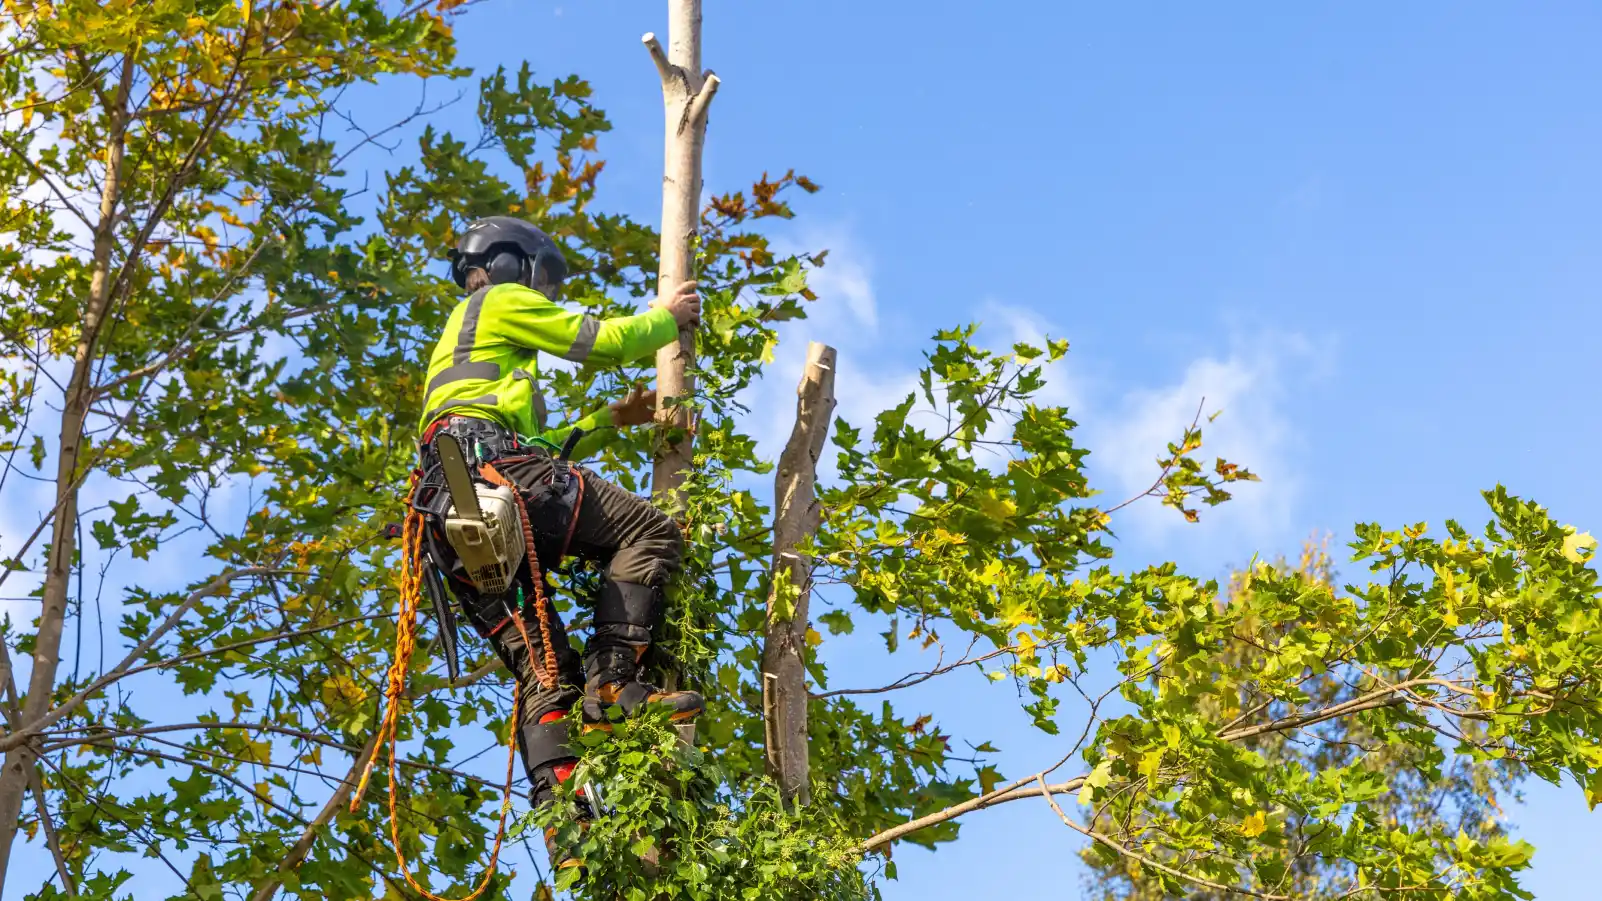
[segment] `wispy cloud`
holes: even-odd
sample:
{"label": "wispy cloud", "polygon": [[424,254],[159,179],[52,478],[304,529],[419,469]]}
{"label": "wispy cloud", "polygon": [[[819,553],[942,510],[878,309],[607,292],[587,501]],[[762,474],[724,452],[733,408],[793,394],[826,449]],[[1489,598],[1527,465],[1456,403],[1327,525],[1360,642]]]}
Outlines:
{"label": "wispy cloud", "polygon": [[[1082,349],[1045,369],[1046,383],[1038,395],[1040,402],[1065,406],[1080,424],[1079,443],[1092,452],[1088,462],[1092,483],[1110,504],[1145,492],[1159,475],[1157,460],[1202,410],[1204,445],[1198,455],[1208,466],[1218,456],[1247,467],[1262,477],[1262,483],[1241,483],[1228,504],[1205,512],[1201,526],[1188,526],[1178,514],[1153,500],[1133,504],[1120,513],[1114,527],[1125,537],[1160,546],[1184,533],[1188,539],[1224,536],[1260,543],[1281,541],[1293,523],[1304,480],[1298,464],[1299,443],[1293,393],[1303,379],[1318,377],[1333,365],[1334,344],[1313,342],[1304,336],[1230,322],[1233,336],[1225,348],[1200,354],[1186,364],[1177,380],[1143,385],[1115,384],[1088,375],[1097,352]],[[1040,347],[1046,339],[1068,337],[1068,331],[1037,311],[991,299],[982,307],[983,339],[996,345],[1021,341]]]}
{"label": "wispy cloud", "polygon": [[[1303,481],[1295,460],[1297,440],[1286,377],[1289,362],[1320,352],[1299,336],[1267,335],[1252,339],[1237,339],[1228,354],[1206,354],[1190,362],[1177,382],[1127,391],[1089,424],[1087,440],[1093,451],[1092,465],[1106,489],[1131,497],[1149,488],[1160,472],[1156,460],[1201,411],[1204,444],[1197,456],[1206,466],[1217,456],[1245,466],[1263,478],[1261,483],[1240,485],[1231,502],[1203,514],[1205,532],[1228,532],[1258,541],[1280,540],[1291,524]],[[1186,525],[1176,512],[1153,501],[1134,504],[1118,515],[1124,519],[1122,531],[1159,544]]]}
{"label": "wispy cloud", "polygon": [[[1132,385],[1089,376],[1098,358],[1095,349],[1082,349],[1047,368],[1039,402],[1067,407],[1080,426],[1080,445],[1089,448],[1091,481],[1111,504],[1145,491],[1158,476],[1157,459],[1202,409],[1204,445],[1199,454],[1206,465],[1219,456],[1258,472],[1264,481],[1239,485],[1232,502],[1204,512],[1200,526],[1188,526],[1178,514],[1150,499],[1120,511],[1114,525],[1122,537],[1159,549],[1182,536],[1192,547],[1245,540],[1255,545],[1283,542],[1293,526],[1304,482],[1294,392],[1308,376],[1328,371],[1335,349],[1295,333],[1274,332],[1258,324],[1228,323],[1233,336],[1223,347],[1206,350],[1188,361],[1175,379]],[[876,414],[918,390],[916,356],[886,350],[878,325],[871,255],[846,227],[815,231],[786,250],[830,248],[828,265],[811,279],[820,298],[807,321],[788,324],[782,342],[757,391],[750,424],[763,455],[776,459],[794,424],[795,394],[809,340],[824,341],[840,350],[837,414],[858,427],[870,426]],[[990,298],[979,307],[980,341],[999,350],[1019,341],[1042,347],[1047,338],[1069,337],[1069,331],[1040,311]],[[826,454],[821,477],[834,476],[832,455]]]}
{"label": "wispy cloud", "polygon": [[843,222],[802,227],[793,235],[786,235],[772,242],[775,254],[785,255],[828,250],[824,265],[809,272],[808,283],[820,300],[810,305],[806,330],[829,336],[830,344],[836,340],[869,339],[877,334],[879,322],[877,296],[873,282],[873,263],[870,255],[852,226]]}
{"label": "wispy cloud", "polygon": [[[790,435],[795,413],[795,390],[802,373],[810,340],[824,342],[839,351],[838,416],[857,427],[869,427],[878,413],[898,403],[918,387],[915,367],[887,364],[878,330],[879,322],[872,259],[849,224],[838,223],[805,229],[774,243],[775,253],[788,254],[829,250],[824,266],[809,272],[809,285],[819,299],[807,306],[808,318],[783,325],[780,343],[758,386],[751,427],[762,453],[775,460]],[[834,475],[833,455],[826,450],[822,476]]]}

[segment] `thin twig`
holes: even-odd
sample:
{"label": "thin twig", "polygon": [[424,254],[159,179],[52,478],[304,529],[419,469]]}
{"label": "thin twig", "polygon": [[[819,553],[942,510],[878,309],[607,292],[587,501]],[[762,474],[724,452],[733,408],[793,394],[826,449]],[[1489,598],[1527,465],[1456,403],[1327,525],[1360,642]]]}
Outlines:
{"label": "thin twig", "polygon": [[1081,825],[1069,818],[1055,801],[1044,780],[1039,779],[1040,793],[1065,825],[1124,856],[1181,880],[1216,891],[1264,899],[1268,901],[1293,901],[1292,896],[1267,894],[1211,881],[1179,871],[1156,860],[1124,847],[1109,837]]}
{"label": "thin twig", "polygon": [[191,594],[155,629],[127,655],[121,663],[82,691],[32,722],[0,738],[0,751],[8,751],[22,744],[79,707],[91,696],[117,680],[164,635],[176,626],[182,618],[202,600],[220,592],[235,579],[283,572],[271,567],[249,567],[225,572]]}
{"label": "thin twig", "polygon": [[875,688],[853,689],[841,689],[811,694],[812,700],[820,700],[839,696],[877,694],[908,688],[965,666],[979,664],[999,656],[1017,652],[1017,646],[1008,646],[976,657],[963,659],[948,665],[935,667],[929,671],[909,674],[886,686]]}

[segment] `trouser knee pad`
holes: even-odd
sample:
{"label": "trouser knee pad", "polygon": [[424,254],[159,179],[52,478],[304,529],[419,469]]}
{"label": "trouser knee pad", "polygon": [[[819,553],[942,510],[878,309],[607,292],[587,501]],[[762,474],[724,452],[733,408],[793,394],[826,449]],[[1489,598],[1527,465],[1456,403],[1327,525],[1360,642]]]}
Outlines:
{"label": "trouser knee pad", "polygon": [[538,718],[541,721],[525,723],[521,730],[521,752],[532,784],[531,802],[536,806],[551,802],[555,788],[570,776],[577,757],[569,742],[569,729],[561,711],[551,711]]}
{"label": "trouser knee pad", "polygon": [[652,627],[656,625],[661,615],[661,592],[652,586],[637,583],[619,582],[608,579],[603,584],[597,601],[594,620],[595,628],[590,644],[592,648],[626,646],[639,648],[650,644]]}

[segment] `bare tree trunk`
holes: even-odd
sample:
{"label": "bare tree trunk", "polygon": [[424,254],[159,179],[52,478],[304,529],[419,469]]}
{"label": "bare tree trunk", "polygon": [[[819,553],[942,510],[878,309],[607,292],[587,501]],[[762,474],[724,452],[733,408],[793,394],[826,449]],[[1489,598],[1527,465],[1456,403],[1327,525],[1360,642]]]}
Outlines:
{"label": "bare tree trunk", "polygon": [[[669,48],[665,53],[653,34],[642,37],[659,71],[665,107],[665,144],[658,296],[670,297],[678,284],[694,276],[692,240],[698,227],[702,176],[702,152],[709,104],[720,82],[710,70],[701,71],[701,0],[669,0]],[[681,330],[678,342],[660,350],[657,357],[658,424],[667,438],[656,453],[651,486],[655,497],[671,497],[684,482],[690,464],[691,442],[688,410],[668,405],[671,398],[685,398],[693,393],[693,380],[686,371],[694,359],[693,332]]]}
{"label": "bare tree trunk", "polygon": [[[78,897],[68,864],[62,850],[56,828],[50,814],[38,764],[34,763],[28,771],[29,788],[34,798],[42,832],[53,858],[66,895],[70,898]],[[3,694],[5,718],[13,734],[21,729],[21,711],[13,679],[9,653],[4,643],[0,641],[0,690]]]}
{"label": "bare tree trunk", "polygon": [[813,341],[808,348],[807,364],[797,390],[798,398],[794,428],[777,465],[770,595],[764,640],[762,677],[768,772],[777,780],[786,803],[801,807],[809,803],[808,693],[805,668],[811,583],[811,562],[798,554],[795,549],[817,531],[821,513],[816,500],[816,471],[836,403],[834,389],[837,354],[832,347]]}
{"label": "bare tree trunk", "polygon": [[[106,152],[106,167],[94,240],[89,295],[65,393],[58,445],[58,465],[52,535],[46,562],[41,613],[28,689],[20,720],[25,724],[36,720],[50,710],[64,628],[69,583],[76,549],[78,481],[84,426],[92,394],[91,376],[99,336],[112,296],[111,260],[120,194],[130,91],[135,70],[132,53],[124,56],[120,83],[108,115],[109,129]],[[36,761],[28,743],[8,751],[0,777],[0,891],[5,886],[5,875],[25,793]]]}

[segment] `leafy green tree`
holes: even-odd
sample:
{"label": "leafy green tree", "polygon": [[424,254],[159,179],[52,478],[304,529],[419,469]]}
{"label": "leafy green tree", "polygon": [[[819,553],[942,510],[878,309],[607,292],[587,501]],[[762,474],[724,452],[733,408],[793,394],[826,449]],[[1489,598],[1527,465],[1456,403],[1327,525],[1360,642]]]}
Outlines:
{"label": "leafy green tree", "polygon": [[[506,770],[480,755],[507,741],[505,682],[486,646],[467,642],[467,675],[451,685],[424,652],[409,675],[396,785],[380,769],[354,812],[350,792],[376,748],[375,715],[393,645],[398,547],[381,530],[399,517],[413,458],[423,360],[455,297],[437,258],[467,220],[499,212],[538,218],[564,244],[574,275],[565,297],[599,314],[634,308],[652,291],[660,237],[647,225],[592,209],[608,123],[576,76],[541,83],[526,67],[479,80],[477,136],[423,130],[415,163],[386,174],[371,223],[359,219],[332,132],[345,84],[388,73],[452,77],[450,3],[404,8],[359,1],[317,5],[12,4],[7,98],[34,117],[6,134],[8,292],[0,321],[12,360],[0,405],[15,465],[55,472],[46,544],[17,553],[16,572],[42,574],[40,620],[13,626],[5,644],[34,660],[0,739],[15,813],[0,819],[51,849],[58,872],[30,897],[152,897],[128,869],[143,855],[162,868],[173,897],[410,898],[390,832],[415,879],[450,898],[468,894],[486,870]],[[1285,744],[1334,728],[1384,741],[1431,798],[1466,759],[1602,790],[1596,575],[1587,538],[1499,488],[1487,495],[1493,521],[1483,535],[1361,526],[1354,549],[1375,577],[1345,590],[1268,567],[1231,592],[1165,565],[1115,572],[1108,538],[1125,504],[1097,504],[1068,411],[1039,401],[1045,370],[1068,346],[987,348],[973,326],[936,334],[915,392],[868,423],[834,423],[839,479],[819,489],[820,528],[803,550],[826,610],[809,631],[811,808],[788,811],[765,769],[761,636],[770,599],[771,513],[751,484],[772,471],[742,426],[755,378],[813,299],[805,277],[826,255],[776,256],[763,230],[814,184],[790,172],[714,198],[703,213],[695,263],[707,296],[687,405],[695,439],[682,507],[692,552],[660,659],[713,701],[691,748],[648,719],[589,748],[584,766],[618,810],[585,833],[588,881],[559,885],[584,898],[864,897],[893,872],[893,846],[954,841],[964,816],[1001,803],[1049,804],[1099,848],[1145,867],[1142,884],[1177,895],[1208,887],[1278,897],[1308,865],[1352,897],[1511,898],[1529,851],[1491,830],[1458,834],[1449,814],[1387,821],[1371,754],[1283,767]],[[899,688],[977,666],[1018,693],[1038,728],[1066,736],[1061,758],[1004,778],[980,735],[970,760],[932,718],[890,704]],[[968,647],[957,659],[882,687],[835,686],[817,654],[833,634],[881,627],[886,640]],[[1252,475],[1226,460],[1202,465],[1195,423],[1157,461],[1152,489],[1133,501],[1165,503],[1189,520]],[[582,415],[651,373],[546,372],[552,417]],[[123,583],[119,652],[57,668],[68,631],[91,638],[101,575]],[[593,466],[642,491],[660,435],[643,432],[611,446]],[[110,184],[116,200],[87,221],[94,247],[77,249],[66,206]],[[30,415],[55,388],[65,434],[48,442]],[[566,575],[559,602],[582,633],[585,572]],[[288,31],[279,57],[254,48],[275,30]],[[486,895],[506,898],[514,881],[502,867]],[[1103,814],[1088,821],[1061,808],[1069,798]],[[232,490],[239,517],[217,515]]]}
{"label": "leafy green tree", "polygon": [[[1391,741],[1357,718],[1335,718],[1294,733],[1270,732],[1242,742],[1270,768],[1297,771],[1313,776],[1324,771],[1350,767],[1372,785],[1376,775],[1382,791],[1365,803],[1375,823],[1395,830],[1427,834],[1439,826],[1477,843],[1493,842],[1505,837],[1502,804],[1513,792],[1519,772],[1504,759],[1466,754],[1448,755],[1438,742],[1428,745]],[[1097,842],[1080,852],[1091,873],[1087,883],[1093,896],[1107,901],[1159,899],[1169,896],[1158,872]],[[1353,873],[1346,860],[1317,855],[1306,841],[1281,861],[1273,851],[1264,857],[1269,868],[1284,866],[1284,875],[1270,889],[1300,899],[1336,898],[1348,893]],[[1084,827],[1116,839],[1124,848],[1140,848],[1145,835],[1160,833],[1164,820],[1145,816],[1143,807],[1124,803],[1131,795],[1123,794],[1082,812],[1078,822]],[[1308,542],[1294,567],[1282,560],[1274,564],[1275,573],[1331,592],[1337,587],[1326,541],[1321,546]],[[1312,669],[1301,687],[1313,704],[1325,708],[1352,701],[1358,690],[1342,679],[1340,669]],[[1249,668],[1262,653],[1250,638],[1239,637],[1227,657],[1234,668]],[[1233,573],[1227,593],[1216,601],[1220,605],[1243,604],[1253,576],[1248,570]],[[1287,810],[1283,832],[1305,839],[1318,828],[1303,811]],[[1229,706],[1240,711],[1274,702],[1248,686]],[[1218,707],[1224,697],[1205,698],[1198,706],[1213,720],[1222,721]],[[1464,719],[1459,725],[1481,742],[1485,731],[1473,719]],[[1246,831],[1267,830],[1267,813],[1241,824]],[[1200,888],[1189,893],[1194,898],[1223,898],[1221,891]],[[1185,863],[1173,854],[1156,854],[1168,866]],[[1305,623],[1294,620],[1274,631],[1280,635]]]}
{"label": "leafy green tree", "polygon": [[[282,549],[228,545],[207,510],[225,482],[259,473],[276,442],[291,441],[293,416],[274,395],[286,361],[267,346],[360,299],[361,291],[337,277],[358,255],[326,246],[324,236],[348,228],[347,192],[335,185],[344,158],[324,131],[338,119],[337,95],[349,86],[391,75],[427,76],[451,74],[450,1],[390,9],[375,0],[335,4],[173,0],[5,2],[0,81],[7,113],[0,137],[6,291],[0,303],[0,337],[8,362],[0,428],[6,435],[8,505],[25,531],[2,581],[26,571],[36,577],[40,612],[32,630],[10,636],[30,666],[20,691],[8,652],[0,662],[8,729],[0,778],[0,884],[19,828],[45,830],[63,881],[79,881],[83,893],[109,893],[125,876],[83,870],[104,848],[166,854],[190,835],[232,837],[224,824],[250,822],[243,803],[201,805],[214,786],[238,781],[237,764],[195,770],[168,794],[123,795],[100,788],[133,771],[190,754],[99,745],[90,759],[48,750],[53,742],[82,740],[87,722],[113,731],[141,724],[138,716],[104,691],[120,672],[139,665],[188,613],[242,582],[241,609],[265,591],[285,560]],[[111,558],[149,560],[185,529],[217,534],[211,556],[220,566],[194,594],[131,589],[123,633],[136,645],[127,662],[96,677],[84,674],[81,642],[70,672],[62,666],[69,620],[81,624],[94,589],[83,543],[87,537]],[[228,871],[202,860],[182,876],[202,895]],[[34,478],[51,489],[29,516],[24,486]],[[304,272],[306,290],[292,295],[271,290],[291,272]],[[219,749],[250,755],[255,736],[239,731]],[[167,552],[167,567],[205,574]]]}

